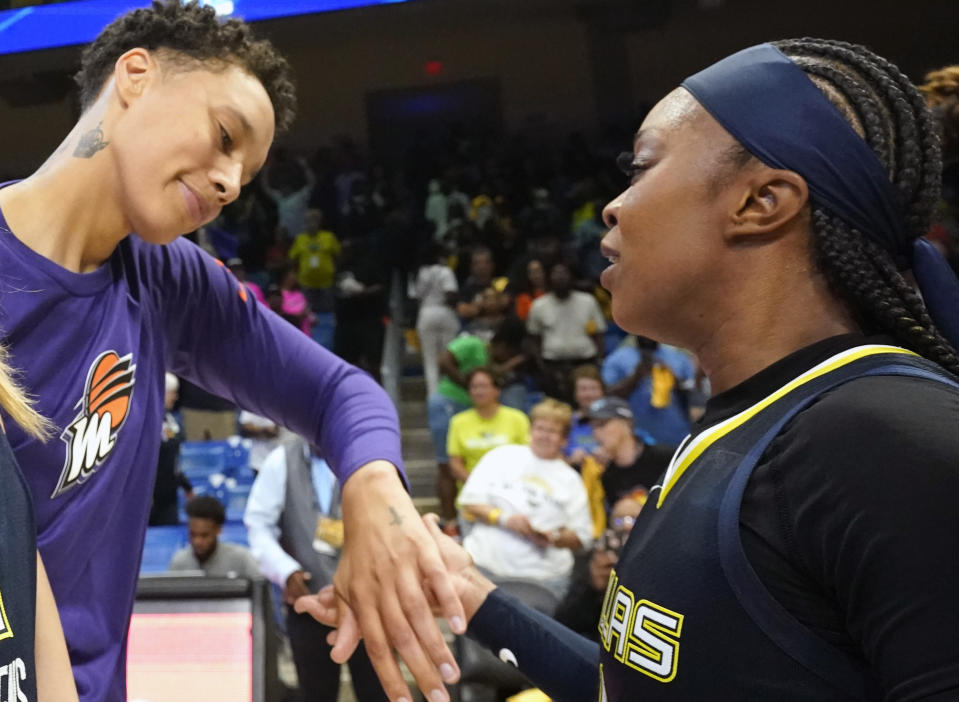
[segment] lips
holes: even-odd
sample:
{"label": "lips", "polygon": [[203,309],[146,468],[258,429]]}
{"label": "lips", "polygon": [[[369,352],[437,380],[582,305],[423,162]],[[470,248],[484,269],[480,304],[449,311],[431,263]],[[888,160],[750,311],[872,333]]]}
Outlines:
{"label": "lips", "polygon": [[601,251],[601,255],[609,260],[611,264],[618,263],[619,259],[619,252],[605,244],[601,243],[600,247]]}
{"label": "lips", "polygon": [[194,190],[181,180],[178,183],[188,212],[198,228],[211,219],[213,210],[205,200]]}
{"label": "lips", "polygon": [[601,254],[610,261],[610,265],[601,272],[600,279],[600,284],[607,290],[611,290],[611,286],[613,282],[613,277],[614,271],[619,261],[619,252],[604,244],[601,244]]}

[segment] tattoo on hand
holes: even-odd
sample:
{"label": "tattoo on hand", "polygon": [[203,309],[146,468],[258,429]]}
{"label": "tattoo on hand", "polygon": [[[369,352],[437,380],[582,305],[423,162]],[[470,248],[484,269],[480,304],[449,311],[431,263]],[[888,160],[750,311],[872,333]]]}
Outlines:
{"label": "tattoo on hand", "polygon": [[393,525],[401,525],[403,522],[403,517],[396,511],[394,507],[390,506],[389,509],[391,513],[392,517],[390,524]]}
{"label": "tattoo on hand", "polygon": [[103,139],[102,120],[95,128],[82,135],[73,155],[79,158],[90,158],[109,144],[109,142]]}

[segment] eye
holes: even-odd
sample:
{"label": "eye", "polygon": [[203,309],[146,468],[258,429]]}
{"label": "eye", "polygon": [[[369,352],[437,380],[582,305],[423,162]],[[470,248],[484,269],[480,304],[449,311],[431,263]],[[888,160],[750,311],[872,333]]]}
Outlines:
{"label": "eye", "polygon": [[637,177],[649,168],[649,163],[634,159],[634,155],[630,152],[623,152],[617,157],[616,161],[618,168],[627,176],[629,184],[634,183]]}
{"label": "eye", "polygon": [[224,125],[219,125],[220,131],[221,147],[226,153],[232,148],[233,144],[232,138],[227,131],[223,126]]}

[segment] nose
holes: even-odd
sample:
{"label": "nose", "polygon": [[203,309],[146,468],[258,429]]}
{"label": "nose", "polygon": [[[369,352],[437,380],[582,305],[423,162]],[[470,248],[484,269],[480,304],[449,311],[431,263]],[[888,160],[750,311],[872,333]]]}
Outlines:
{"label": "nose", "polygon": [[240,192],[242,180],[242,163],[231,160],[218,165],[210,175],[216,190],[218,203],[222,206],[229,204],[238,198]]}
{"label": "nose", "polygon": [[610,202],[604,207],[602,215],[604,223],[608,228],[612,229],[618,222],[618,214],[621,203],[622,195],[620,195]]}

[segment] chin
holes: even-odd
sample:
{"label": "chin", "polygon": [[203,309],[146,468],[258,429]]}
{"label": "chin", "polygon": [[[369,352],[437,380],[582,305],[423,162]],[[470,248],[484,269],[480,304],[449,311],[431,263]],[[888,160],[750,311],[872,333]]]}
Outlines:
{"label": "chin", "polygon": [[181,236],[189,233],[194,230],[173,226],[168,223],[164,225],[154,226],[147,225],[134,228],[134,232],[139,238],[148,243],[158,245],[165,245],[171,243]]}

